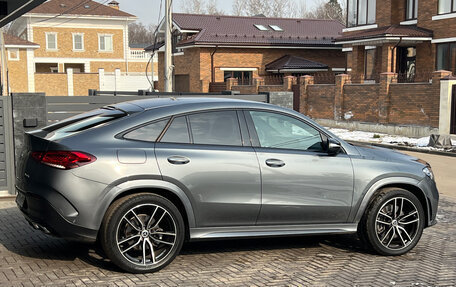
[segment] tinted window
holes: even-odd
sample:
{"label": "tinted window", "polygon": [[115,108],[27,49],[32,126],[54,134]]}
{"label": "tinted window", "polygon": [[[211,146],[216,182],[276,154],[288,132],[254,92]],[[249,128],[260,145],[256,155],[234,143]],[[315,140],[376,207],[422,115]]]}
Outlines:
{"label": "tinted window", "polygon": [[168,120],[165,120],[157,122],[142,127],[135,130],[126,134],[123,138],[135,140],[148,141],[155,142],[165,127]]}
{"label": "tinted window", "polygon": [[185,116],[183,116],[174,119],[161,140],[161,142],[176,143],[190,143],[190,139],[188,131],[187,122]]}
{"label": "tinted window", "polygon": [[193,137],[193,142],[197,144],[228,145],[233,146],[241,146],[242,142],[239,124],[236,111],[221,111],[219,112],[210,112],[191,115],[189,117],[190,124]]}
{"label": "tinted window", "polygon": [[251,114],[260,143],[261,147],[272,148],[293,149],[311,151],[322,151],[320,132],[312,127],[294,118],[278,114],[265,112],[258,112],[252,111]]}

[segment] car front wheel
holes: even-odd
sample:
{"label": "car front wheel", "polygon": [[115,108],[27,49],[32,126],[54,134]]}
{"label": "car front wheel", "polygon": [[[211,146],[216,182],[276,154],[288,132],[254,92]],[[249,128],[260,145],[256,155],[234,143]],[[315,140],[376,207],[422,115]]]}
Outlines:
{"label": "car front wheel", "polygon": [[370,205],[360,224],[360,228],[361,238],[376,251],[383,255],[401,255],[406,253],[415,247],[421,237],[425,223],[425,216],[423,208],[417,197],[413,194],[406,190],[397,188],[383,189]]}
{"label": "car front wheel", "polygon": [[120,199],[112,204],[107,212],[101,228],[100,239],[103,249],[112,262],[125,271],[135,273],[140,273],[155,272],[161,269],[170,263],[179,253],[183,243],[185,230],[182,217],[175,205],[165,198],[154,194],[136,194]]}

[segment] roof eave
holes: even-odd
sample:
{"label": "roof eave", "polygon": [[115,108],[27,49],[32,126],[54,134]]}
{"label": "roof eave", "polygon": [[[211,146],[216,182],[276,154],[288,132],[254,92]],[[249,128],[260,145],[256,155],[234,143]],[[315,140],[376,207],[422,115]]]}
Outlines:
{"label": "roof eave", "polygon": [[307,44],[295,45],[283,43],[284,44],[275,44],[253,43],[227,43],[205,42],[192,42],[182,45],[177,45],[177,47],[182,49],[196,47],[223,47],[246,48],[258,48],[256,47],[265,48],[284,48],[299,49],[299,48],[306,49],[304,48],[311,49],[338,49],[342,50],[342,45],[336,44],[310,44],[312,45]]}

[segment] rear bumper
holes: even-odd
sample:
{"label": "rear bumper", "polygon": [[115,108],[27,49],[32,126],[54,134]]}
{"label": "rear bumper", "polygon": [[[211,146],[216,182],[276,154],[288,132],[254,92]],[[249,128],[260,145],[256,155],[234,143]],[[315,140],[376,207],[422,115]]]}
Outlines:
{"label": "rear bumper", "polygon": [[[95,242],[97,237],[97,230],[88,229],[74,224],[68,221],[65,217],[60,214],[57,210],[61,210],[62,206],[58,207],[54,207],[49,201],[38,195],[30,193],[26,193],[19,189],[16,189],[18,194],[16,198],[16,203],[28,222],[34,227],[46,233],[59,237],[71,240],[83,242]],[[70,205],[68,201],[66,205]]]}

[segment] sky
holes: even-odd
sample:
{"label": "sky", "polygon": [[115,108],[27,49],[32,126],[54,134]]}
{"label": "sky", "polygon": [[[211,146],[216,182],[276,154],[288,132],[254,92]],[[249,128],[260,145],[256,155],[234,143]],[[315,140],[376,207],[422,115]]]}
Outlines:
{"label": "sky", "polygon": [[[120,9],[124,11],[132,14],[138,16],[140,21],[147,25],[152,24],[156,25],[158,22],[160,2],[162,0],[117,0],[120,4]],[[218,7],[228,13],[231,13],[233,0],[217,0]],[[173,0],[173,12],[183,12],[182,10],[183,4],[186,0]],[[318,0],[292,0],[300,3],[301,1],[305,1],[306,7],[309,9],[313,7]],[[102,2],[101,0],[97,0],[98,2]],[[165,0],[163,0],[163,7]],[[163,17],[163,11],[162,14]]]}

